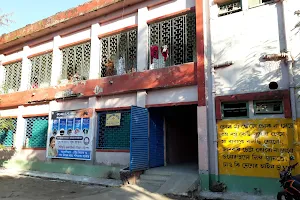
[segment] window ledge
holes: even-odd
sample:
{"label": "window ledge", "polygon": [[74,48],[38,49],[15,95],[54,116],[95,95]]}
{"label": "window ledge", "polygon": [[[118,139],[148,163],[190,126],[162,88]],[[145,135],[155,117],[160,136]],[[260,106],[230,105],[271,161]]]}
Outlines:
{"label": "window ledge", "polygon": [[46,148],[29,148],[23,147],[22,150],[46,150]]}
{"label": "window ledge", "polygon": [[96,152],[120,152],[121,154],[121,152],[125,153],[129,153],[131,151],[129,150],[119,150],[115,149],[117,150],[111,149],[96,149]]}

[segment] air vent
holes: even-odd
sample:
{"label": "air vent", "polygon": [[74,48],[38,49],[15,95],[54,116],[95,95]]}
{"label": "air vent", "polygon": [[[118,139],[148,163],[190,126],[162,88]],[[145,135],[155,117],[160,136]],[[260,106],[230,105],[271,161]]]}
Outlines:
{"label": "air vent", "polygon": [[240,1],[236,1],[228,4],[222,5],[219,6],[219,16],[222,16],[230,14],[241,11],[242,9],[241,3]]}

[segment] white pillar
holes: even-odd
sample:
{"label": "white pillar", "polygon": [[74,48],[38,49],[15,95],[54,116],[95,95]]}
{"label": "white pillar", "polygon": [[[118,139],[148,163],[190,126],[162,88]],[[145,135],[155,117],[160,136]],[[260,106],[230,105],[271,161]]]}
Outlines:
{"label": "white pillar", "polygon": [[30,53],[30,48],[29,46],[25,46],[23,47],[22,56],[22,67],[21,82],[19,91],[24,91],[29,89],[29,83],[31,68],[31,63],[29,59],[28,60],[28,56]]}
{"label": "white pillar", "polygon": [[137,94],[137,105],[138,107],[142,107],[145,108],[146,106],[146,102],[147,92],[145,91],[138,91]]}
{"label": "white pillar", "polygon": [[[5,80],[5,72],[4,68],[2,64],[4,59],[5,59],[5,57],[2,53],[0,56],[0,88],[2,88],[1,87],[3,84]],[[1,93],[1,89],[0,89],[0,93]]]}
{"label": "white pillar", "polygon": [[[92,146],[93,151],[91,153],[91,160],[93,164],[96,162],[96,153],[97,137],[97,115],[94,109],[93,114],[93,115],[90,119],[90,130],[88,130],[92,133],[94,133],[93,136],[93,148]],[[97,98],[95,97],[90,97],[89,100],[89,108],[95,109],[96,107],[97,102]]]}
{"label": "white pillar", "polygon": [[24,143],[25,139],[25,120],[22,115],[23,115],[23,112],[24,106],[19,106],[18,109],[17,123],[16,132],[14,143],[16,150],[19,151],[23,148]]}
{"label": "white pillar", "polygon": [[148,18],[148,9],[147,7],[143,7],[145,8],[138,9],[138,38],[137,57],[137,71],[143,71],[148,69],[148,49],[149,51],[148,42],[148,26],[147,22]]}
{"label": "white pillar", "polygon": [[61,37],[59,36],[55,36],[53,42],[53,56],[52,67],[51,82],[50,86],[56,86],[58,84],[58,80],[59,80],[61,75],[62,59],[62,53],[59,48],[59,47],[61,43]]}
{"label": "white pillar", "polygon": [[91,46],[90,65],[90,70],[89,79],[97,79],[100,77],[99,73],[101,72],[100,69],[100,41],[98,37],[98,35],[100,32],[100,27],[99,23],[98,23],[91,25]]}

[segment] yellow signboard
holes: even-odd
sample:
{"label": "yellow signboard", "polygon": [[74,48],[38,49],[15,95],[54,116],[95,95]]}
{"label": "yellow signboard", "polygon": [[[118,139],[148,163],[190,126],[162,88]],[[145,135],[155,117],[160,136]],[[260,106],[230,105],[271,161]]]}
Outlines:
{"label": "yellow signboard", "polygon": [[111,114],[106,114],[106,126],[120,126],[121,117],[121,113],[109,113]]}
{"label": "yellow signboard", "polygon": [[294,153],[293,144],[294,130],[294,126],[291,119],[256,119],[252,120],[223,120],[218,122],[218,141],[219,163],[219,173],[229,175],[264,177],[278,178],[280,169],[289,165],[289,156]]}

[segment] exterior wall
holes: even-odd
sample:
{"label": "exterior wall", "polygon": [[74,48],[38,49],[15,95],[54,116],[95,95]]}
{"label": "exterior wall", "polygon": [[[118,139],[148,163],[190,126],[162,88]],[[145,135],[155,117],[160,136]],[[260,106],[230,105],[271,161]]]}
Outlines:
{"label": "exterior wall", "polygon": [[288,89],[287,69],[285,65],[280,65],[279,61],[264,62],[261,58],[264,54],[278,54],[282,48],[283,39],[282,35],[283,25],[282,19],[279,14],[280,4],[272,4],[250,9],[243,12],[239,12],[225,16],[218,17],[217,4],[211,8],[211,29],[212,51],[212,63],[216,64],[220,64],[231,61],[235,63],[231,66],[215,70],[215,85],[216,95],[228,95],[232,94],[256,92],[269,90],[268,85],[271,81],[276,81],[279,85],[278,89]]}
{"label": "exterior wall", "polygon": [[48,41],[50,42],[43,43],[39,45],[34,46],[30,48],[30,53],[31,55],[39,53],[50,50],[54,49],[53,48],[53,41]]}
{"label": "exterior wall", "polygon": [[[214,102],[208,101],[208,114],[217,125],[209,121],[208,129],[213,132],[214,137],[210,134],[208,138],[209,162],[209,179],[211,190],[213,184],[218,181],[224,183],[227,187],[227,191],[274,195],[279,191],[278,176],[280,167],[288,165],[289,153],[279,153],[278,149],[290,149],[299,161],[298,148],[294,145],[293,136],[298,134],[298,119],[292,117],[294,113],[293,104],[296,103],[297,114],[300,112],[298,99],[294,103],[293,98],[297,99],[299,67],[299,29],[296,25],[299,21],[300,17],[294,14],[300,7],[294,0],[268,4],[248,9],[248,0],[242,0],[243,7],[242,11],[224,16],[218,16],[218,5],[208,0],[204,11],[205,21],[206,62],[208,79],[212,81],[208,87]],[[272,81],[278,82],[278,93],[287,92],[291,94],[289,99],[287,113],[276,115],[254,115],[253,101],[262,98],[272,100],[278,99],[285,101],[283,98],[270,93],[269,84]],[[218,101],[228,97],[228,102],[248,101],[249,105],[249,116],[245,118],[222,119],[220,111],[221,105]],[[266,61],[261,58],[266,54],[278,54],[285,50],[291,53],[294,62],[274,61]],[[254,143],[248,143],[253,137],[246,137],[247,133],[260,133]],[[284,157],[284,161],[276,162],[269,160],[270,156]],[[282,142],[271,146],[265,145],[268,140],[278,140]],[[273,151],[260,154],[258,149],[263,147]],[[212,69],[227,62],[233,62],[233,64],[216,69]],[[289,73],[289,63],[293,63],[293,68],[294,75]],[[273,137],[271,133],[282,131],[282,136]],[[225,148],[241,148],[238,150],[231,150],[229,154]],[[293,93],[293,78],[296,86],[296,94]],[[242,143],[228,143],[228,142],[240,141]],[[263,155],[258,160],[256,155]],[[269,168],[264,168],[267,162]],[[247,149],[252,147],[252,152]],[[242,181],[244,184],[236,184]],[[241,155],[245,156],[243,161]],[[265,132],[267,136],[262,136]]]}
{"label": "exterior wall", "polygon": [[187,87],[173,88],[169,89],[165,89],[149,91],[147,93],[147,98],[146,105],[149,106],[154,105],[176,103],[195,102],[198,100],[197,90],[197,86],[189,86]]}
{"label": "exterior wall", "polygon": [[101,97],[97,99],[97,103],[96,105],[97,109],[110,108],[125,107],[129,107],[135,105],[136,105],[137,98],[136,93],[131,93],[127,94],[117,95],[111,96],[107,96]]}
{"label": "exterior wall", "polygon": [[77,32],[64,36],[61,39],[61,44],[60,44],[61,46],[73,43],[77,41],[86,40],[86,39],[90,39],[91,35],[91,29],[89,28],[87,29],[81,30]]}
{"label": "exterior wall", "polygon": [[98,164],[102,164],[112,166],[128,166],[130,162],[130,153],[120,152],[96,152],[96,163]]}

